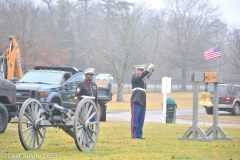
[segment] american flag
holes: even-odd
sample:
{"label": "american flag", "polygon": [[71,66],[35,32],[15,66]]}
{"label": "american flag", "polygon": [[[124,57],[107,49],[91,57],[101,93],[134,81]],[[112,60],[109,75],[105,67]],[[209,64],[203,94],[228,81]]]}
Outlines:
{"label": "american flag", "polygon": [[215,58],[220,57],[221,53],[220,52],[220,46],[216,46],[218,47],[212,48],[204,52],[204,54],[205,60],[209,60]]}

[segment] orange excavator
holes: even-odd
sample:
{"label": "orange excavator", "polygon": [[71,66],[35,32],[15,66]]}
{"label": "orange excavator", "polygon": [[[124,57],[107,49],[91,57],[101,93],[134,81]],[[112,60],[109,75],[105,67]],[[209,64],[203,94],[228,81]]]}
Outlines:
{"label": "orange excavator", "polygon": [[16,76],[18,80],[19,79],[24,75],[24,73],[22,69],[22,65],[20,59],[20,57],[21,55],[19,46],[14,36],[9,36],[9,45],[5,52],[1,51],[0,52],[0,77],[4,78],[8,80],[12,80],[15,79]]}
{"label": "orange excavator", "polygon": [[11,36],[9,38],[9,45],[5,52],[1,51],[0,52],[0,133],[3,133],[7,127],[8,122],[10,122],[12,117],[14,117],[14,112],[18,110],[19,106],[15,104],[16,99],[16,85],[11,82],[15,82],[22,77],[24,73],[23,72],[21,63],[20,58],[20,49],[15,37]]}

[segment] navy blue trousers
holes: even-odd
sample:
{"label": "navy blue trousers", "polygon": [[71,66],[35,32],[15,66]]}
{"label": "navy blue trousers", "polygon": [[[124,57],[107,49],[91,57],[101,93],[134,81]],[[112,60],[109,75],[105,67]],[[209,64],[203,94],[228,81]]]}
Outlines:
{"label": "navy blue trousers", "polygon": [[144,122],[146,109],[146,106],[142,106],[141,104],[137,103],[132,103],[131,106],[131,137],[134,138],[142,138],[143,133],[142,130]]}

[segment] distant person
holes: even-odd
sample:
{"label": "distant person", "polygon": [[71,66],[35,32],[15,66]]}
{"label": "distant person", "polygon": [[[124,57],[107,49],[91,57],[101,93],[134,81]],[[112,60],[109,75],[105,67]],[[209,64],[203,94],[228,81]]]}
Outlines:
{"label": "distant person", "polygon": [[62,85],[64,83],[66,79],[64,78],[66,77],[63,77],[62,81]]}
{"label": "distant person", "polygon": [[140,139],[144,139],[143,136],[143,132],[142,130],[144,122],[146,109],[146,79],[149,79],[151,75],[154,70],[154,65],[152,64],[150,64],[147,69],[146,71],[145,68],[146,65],[139,65],[135,66],[136,68],[136,72],[132,77],[131,83],[132,85],[131,107],[131,137],[135,139],[136,138]]}

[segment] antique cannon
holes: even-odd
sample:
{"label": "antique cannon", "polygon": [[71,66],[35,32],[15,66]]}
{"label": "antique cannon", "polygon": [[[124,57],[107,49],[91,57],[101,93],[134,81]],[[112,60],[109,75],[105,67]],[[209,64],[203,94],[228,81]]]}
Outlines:
{"label": "antique cannon", "polygon": [[99,122],[100,116],[99,110],[100,110],[93,100],[88,98],[85,98],[80,101],[75,111],[68,109],[53,103],[41,103],[37,100],[32,98],[28,98],[23,104],[20,111],[19,115],[18,126],[18,130],[19,136],[21,143],[25,150],[32,150],[40,148],[44,140],[45,135],[46,131],[46,127],[59,127],[74,139],[77,147],[80,151],[91,151],[95,146],[98,138],[99,130]]}

